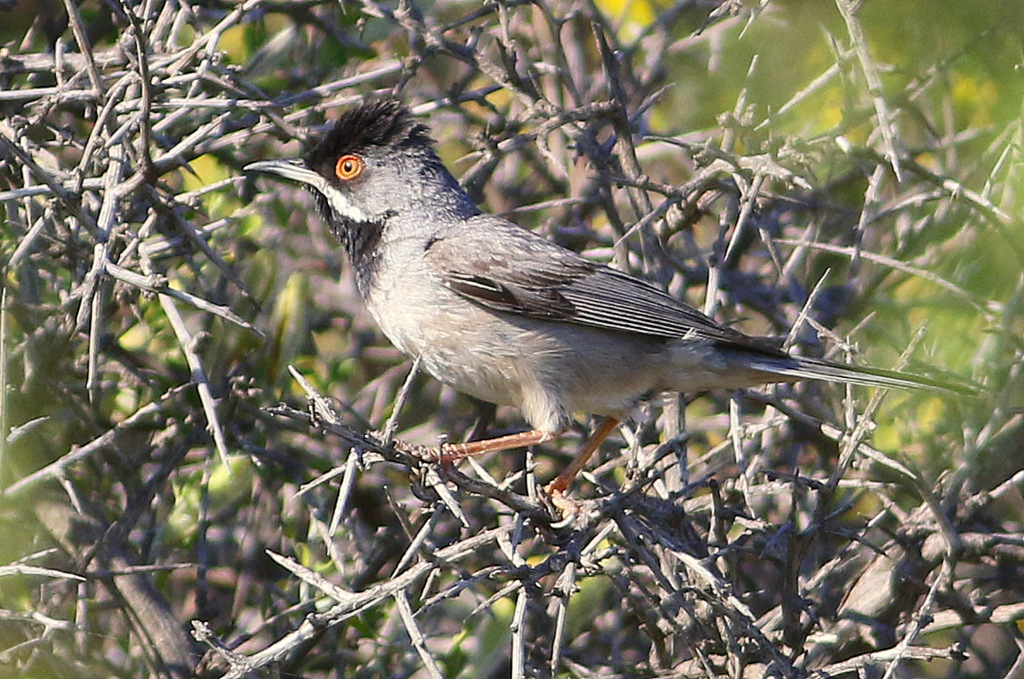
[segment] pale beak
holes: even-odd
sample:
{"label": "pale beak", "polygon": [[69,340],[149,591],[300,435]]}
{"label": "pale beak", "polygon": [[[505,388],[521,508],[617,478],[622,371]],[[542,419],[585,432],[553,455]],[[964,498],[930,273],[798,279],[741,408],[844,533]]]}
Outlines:
{"label": "pale beak", "polygon": [[369,216],[360,208],[352,204],[343,192],[334,187],[322,176],[316,172],[306,167],[302,161],[297,159],[289,160],[273,160],[256,162],[245,166],[243,170],[247,172],[255,172],[276,175],[302,184],[313,189],[326,198],[327,202],[334,214],[336,219],[343,220],[347,219],[362,222],[370,221]]}
{"label": "pale beak", "polygon": [[323,187],[326,182],[319,174],[305,166],[300,159],[291,160],[271,160],[255,162],[245,166],[243,170],[247,172],[254,172],[277,175],[284,178],[317,188]]}

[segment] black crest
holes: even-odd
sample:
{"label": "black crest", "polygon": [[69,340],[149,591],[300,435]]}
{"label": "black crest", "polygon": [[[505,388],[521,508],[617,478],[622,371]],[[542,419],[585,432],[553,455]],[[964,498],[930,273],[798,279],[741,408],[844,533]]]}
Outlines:
{"label": "black crest", "polygon": [[364,102],[346,110],[338,119],[329,133],[312,148],[305,159],[309,167],[316,168],[325,163],[332,164],[341,154],[365,151],[373,147],[384,147],[399,148],[432,144],[427,126],[414,120],[408,107],[398,99],[383,98]]}

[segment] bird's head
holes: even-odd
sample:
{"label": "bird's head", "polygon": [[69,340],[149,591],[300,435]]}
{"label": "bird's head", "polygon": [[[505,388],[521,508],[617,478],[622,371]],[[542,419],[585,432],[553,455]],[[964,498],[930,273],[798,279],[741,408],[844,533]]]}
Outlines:
{"label": "bird's head", "polygon": [[381,98],[364,102],[346,110],[322,139],[312,145],[308,153],[301,159],[260,161],[246,166],[245,171],[273,174],[305,185],[313,192],[320,212],[336,234],[351,250],[356,232],[382,231],[390,219],[401,216],[408,220],[422,219],[425,224],[436,223],[439,218],[464,216],[477,213],[475,206],[437,157],[426,125],[416,121],[407,106],[395,98]]}

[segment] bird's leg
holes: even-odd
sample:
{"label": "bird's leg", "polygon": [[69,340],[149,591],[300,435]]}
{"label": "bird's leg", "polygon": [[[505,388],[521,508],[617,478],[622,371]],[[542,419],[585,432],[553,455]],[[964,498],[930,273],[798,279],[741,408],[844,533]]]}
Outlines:
{"label": "bird's leg", "polygon": [[602,442],[612,433],[619,423],[619,419],[612,417],[605,417],[595,431],[587,440],[570,464],[550,483],[546,486],[546,490],[558,506],[557,499],[564,493],[585,466],[592,455],[599,447]]}
{"label": "bird's leg", "polygon": [[448,462],[485,453],[501,451],[544,443],[558,437],[562,432],[551,433],[534,430],[487,439],[462,443],[444,443],[438,446],[423,449],[419,456],[430,460]]}
{"label": "bird's leg", "polygon": [[476,401],[477,417],[469,434],[465,441],[475,441],[483,438],[488,428],[493,422],[496,411],[496,407],[494,404],[482,401]]}

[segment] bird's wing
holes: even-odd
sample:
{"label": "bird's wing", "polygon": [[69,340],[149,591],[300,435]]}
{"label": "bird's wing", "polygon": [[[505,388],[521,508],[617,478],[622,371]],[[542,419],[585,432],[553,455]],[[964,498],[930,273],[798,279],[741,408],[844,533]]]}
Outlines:
{"label": "bird's wing", "polygon": [[885,370],[840,364],[808,357],[791,356],[762,339],[748,336],[712,320],[702,313],[639,279],[590,261],[505,220],[484,214],[449,230],[443,231],[428,243],[424,257],[430,270],[444,285],[466,299],[489,308],[534,318],[665,339],[689,337],[713,342],[726,352],[734,351],[738,360],[749,369],[796,379],[830,380],[881,387],[920,388],[965,394],[978,393],[977,385]]}
{"label": "bird's wing", "polygon": [[595,263],[509,222],[492,216],[482,215],[458,227],[443,231],[428,243],[425,254],[428,267],[451,290],[474,302],[490,308],[529,317],[667,339],[686,337],[700,338],[772,355],[781,355],[780,351],[763,342],[715,322],[697,310],[650,285],[629,275]]}

